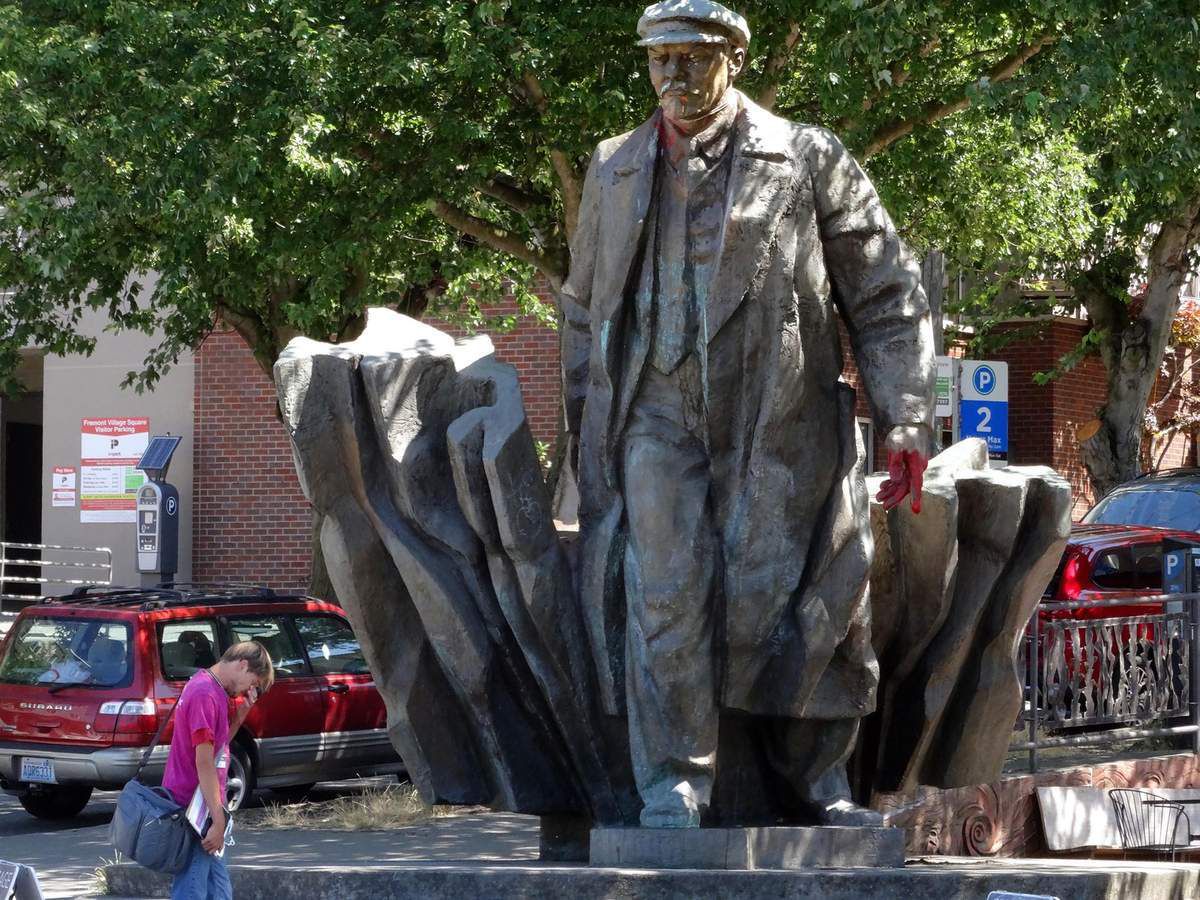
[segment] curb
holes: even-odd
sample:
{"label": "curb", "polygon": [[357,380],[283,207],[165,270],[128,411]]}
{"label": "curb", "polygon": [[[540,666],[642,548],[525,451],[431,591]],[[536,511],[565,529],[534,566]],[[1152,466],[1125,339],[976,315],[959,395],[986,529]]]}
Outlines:
{"label": "curb", "polygon": [[[410,867],[350,867],[284,868],[261,866],[230,866],[234,895],[240,900],[311,900],[316,897],[343,900],[375,900],[386,897],[406,900],[458,900],[462,897],[486,897],[501,900],[536,900],[560,896],[580,900],[605,900],[616,897],[661,900],[690,900],[697,897],[720,897],[724,900],[762,900],[785,897],[801,900],[879,900],[886,897],[903,897],[907,900],[976,900],[995,890],[1030,893],[1075,900],[1106,900],[1113,897],[1136,897],[1140,900],[1167,900],[1200,895],[1200,866],[1068,866],[1051,869],[1023,868],[1014,859],[1003,866],[914,865],[905,869],[853,870],[751,871],[643,870],[534,865],[414,865]],[[106,867],[110,892],[126,897],[166,897],[169,893],[169,878],[129,863]]]}

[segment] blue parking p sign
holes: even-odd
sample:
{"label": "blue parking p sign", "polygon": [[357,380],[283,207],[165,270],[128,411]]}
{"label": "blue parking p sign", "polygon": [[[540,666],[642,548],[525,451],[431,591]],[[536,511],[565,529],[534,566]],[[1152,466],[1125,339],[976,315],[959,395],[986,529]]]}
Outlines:
{"label": "blue parking p sign", "polygon": [[979,394],[985,396],[992,394],[995,390],[997,383],[995,371],[991,366],[984,364],[975,368],[972,374],[972,385]]}
{"label": "blue parking p sign", "polygon": [[1008,456],[1008,417],[1007,364],[1001,362],[962,360],[959,364],[960,377],[959,438],[978,437],[986,442],[990,459],[1006,460]]}

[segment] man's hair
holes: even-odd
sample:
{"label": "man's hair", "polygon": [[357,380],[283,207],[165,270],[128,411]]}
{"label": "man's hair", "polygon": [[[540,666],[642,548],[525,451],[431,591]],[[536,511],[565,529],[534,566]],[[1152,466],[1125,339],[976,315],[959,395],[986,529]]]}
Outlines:
{"label": "man's hair", "polygon": [[233,662],[245,660],[250,671],[259,677],[263,693],[270,688],[274,679],[274,668],[268,651],[262,643],[251,640],[233,644],[224,653],[221,658],[221,662]]}

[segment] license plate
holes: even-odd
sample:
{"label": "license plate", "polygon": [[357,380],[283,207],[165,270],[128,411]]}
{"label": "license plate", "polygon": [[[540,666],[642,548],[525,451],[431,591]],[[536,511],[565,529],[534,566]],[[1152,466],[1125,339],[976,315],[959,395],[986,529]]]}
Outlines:
{"label": "license plate", "polygon": [[55,784],[56,780],[53,761],[48,759],[24,757],[21,761],[20,780],[29,782]]}

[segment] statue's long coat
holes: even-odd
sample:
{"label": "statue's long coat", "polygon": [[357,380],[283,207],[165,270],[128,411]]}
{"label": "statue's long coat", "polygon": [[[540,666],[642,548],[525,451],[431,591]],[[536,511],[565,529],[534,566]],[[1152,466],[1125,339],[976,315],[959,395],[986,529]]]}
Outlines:
{"label": "statue's long coat", "polygon": [[[721,708],[765,715],[828,718],[858,717],[872,710],[878,667],[871,650],[865,586],[872,547],[851,388],[840,379],[843,363],[837,324],[839,311],[847,326],[857,363],[880,427],[930,421],[933,388],[932,331],[918,267],[901,243],[868,178],[832,133],[780,119],[742,96],[728,190],[727,217],[720,261],[701,319],[708,427],[714,481],[722,485],[714,515],[721,537],[723,572],[717,630]],[[579,588],[606,709],[614,715],[624,708],[623,494],[639,486],[620,484],[619,441],[647,359],[650,331],[630,324],[650,321],[649,299],[635,293],[657,155],[658,113],[637,129],[599,144],[587,173],[568,280],[564,288],[563,358],[568,428],[579,436],[580,538]]]}

